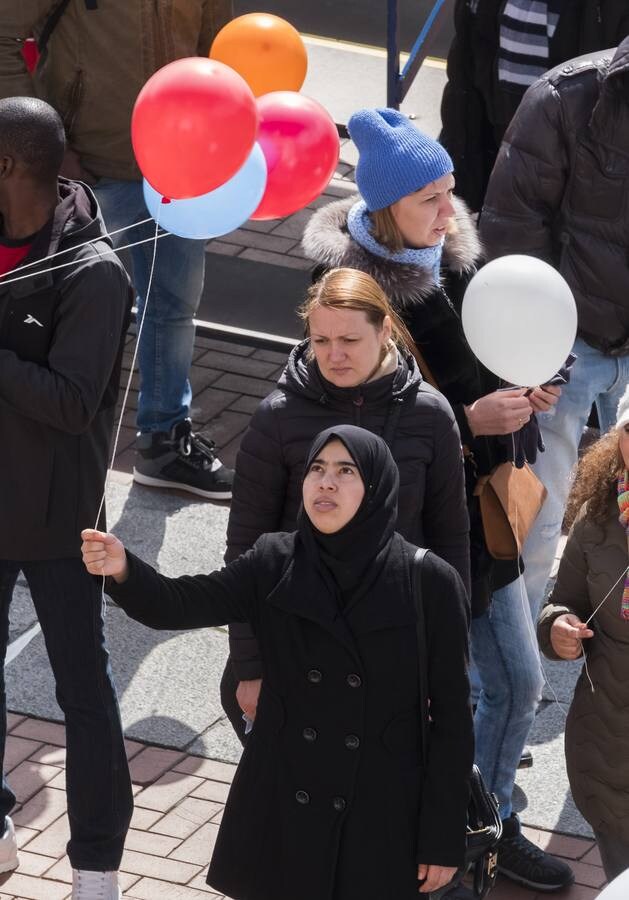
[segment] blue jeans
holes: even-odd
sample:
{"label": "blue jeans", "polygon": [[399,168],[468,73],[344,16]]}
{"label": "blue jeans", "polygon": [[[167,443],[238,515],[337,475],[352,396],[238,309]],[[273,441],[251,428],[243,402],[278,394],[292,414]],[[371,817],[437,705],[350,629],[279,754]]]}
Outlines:
{"label": "blue jeans", "polygon": [[[139,350],[140,388],[138,403],[137,425],[141,432],[169,431],[174,425],[189,416],[192,393],[188,375],[192,360],[195,328],[193,320],[199,305],[204,280],[205,242],[168,235],[157,242],[156,258],[148,305]],[[144,202],[141,182],[101,179],[94,188],[108,232],[148,218],[149,214]],[[149,241],[131,249],[134,285],[138,296],[138,322],[142,314],[149,282],[154,242]],[[118,247],[155,236],[155,225],[152,221],[113,236],[114,246]]]}
{"label": "blue jeans", "polygon": [[542,693],[543,679],[534,624],[536,616],[529,603],[522,576],[516,582],[494,592],[490,608],[481,616],[472,620],[471,631],[472,657],[480,679],[481,688],[474,720],[476,748],[476,762],[482,773],[489,790],[495,793],[499,801],[501,818],[507,818],[512,812],[511,799],[517,768]]}
{"label": "blue jeans", "polygon": [[[70,838],[67,849],[72,867],[96,871],[114,871],[119,868],[133,807],[133,798],[117,700],[104,639],[100,581],[87,573],[80,559],[25,562],[0,561],[0,751],[3,761],[6,741],[6,700],[4,668],[9,632],[9,607],[19,570],[25,575],[42,630],[56,685],[56,697],[65,715],[67,752],[66,785]],[[15,804],[15,796],[3,774],[0,796],[0,823]]]}
{"label": "blue jeans", "polygon": [[593,403],[596,402],[602,434],[615,424],[618,403],[629,382],[629,356],[619,357],[605,356],[578,338],[573,350],[578,357],[571,371],[570,383],[562,388],[562,394],[557,405],[547,413],[537,415],[546,449],[538,458],[533,469],[548,491],[547,499],[529,535],[524,550],[525,580],[530,601],[540,609],[561,533],[561,528],[573,470],[577,460],[579,442]]}

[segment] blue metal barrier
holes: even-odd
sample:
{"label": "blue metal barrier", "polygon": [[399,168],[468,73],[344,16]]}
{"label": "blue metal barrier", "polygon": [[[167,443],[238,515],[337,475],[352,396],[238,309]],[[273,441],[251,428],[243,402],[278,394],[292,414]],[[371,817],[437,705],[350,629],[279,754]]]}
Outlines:
{"label": "blue metal barrier", "polygon": [[402,70],[400,68],[399,0],[387,0],[387,106],[397,109],[406,95],[417,73],[427,54],[428,48],[426,40],[432,29],[441,24],[453,8],[453,0],[436,0],[410,52],[409,58]]}

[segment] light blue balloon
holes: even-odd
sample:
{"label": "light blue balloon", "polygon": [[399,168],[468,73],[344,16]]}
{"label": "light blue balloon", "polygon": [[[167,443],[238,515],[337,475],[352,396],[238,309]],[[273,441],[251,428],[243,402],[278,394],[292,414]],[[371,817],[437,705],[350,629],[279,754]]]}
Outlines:
{"label": "light blue balloon", "polygon": [[257,142],[247,160],[234,176],[222,185],[209,193],[188,199],[172,200],[168,203],[162,203],[162,196],[145,179],[143,185],[144,199],[150,214],[164,230],[183,238],[196,239],[209,239],[224,235],[240,227],[258,207],[265,191],[267,179],[266,159]]}

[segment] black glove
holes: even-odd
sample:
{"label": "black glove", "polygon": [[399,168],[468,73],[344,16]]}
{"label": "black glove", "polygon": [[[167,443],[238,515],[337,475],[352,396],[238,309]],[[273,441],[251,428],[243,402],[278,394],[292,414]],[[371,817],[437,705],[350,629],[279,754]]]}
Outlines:
{"label": "black glove", "polygon": [[574,353],[570,353],[563,366],[559,370],[555,376],[545,383],[542,387],[546,385],[560,386],[568,384],[570,380],[570,369],[578,357]]}
{"label": "black glove", "polygon": [[513,462],[517,468],[522,468],[526,463],[533,464],[536,460],[538,452],[544,452],[545,448],[538,423],[535,414],[532,414],[528,422],[517,431],[511,434],[498,435],[497,439],[506,452],[507,460]]}

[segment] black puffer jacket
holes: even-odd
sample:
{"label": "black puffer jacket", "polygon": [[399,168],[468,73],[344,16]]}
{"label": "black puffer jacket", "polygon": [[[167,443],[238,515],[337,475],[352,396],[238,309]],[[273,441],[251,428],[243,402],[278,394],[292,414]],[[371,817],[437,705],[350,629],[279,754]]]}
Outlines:
{"label": "black puffer jacket", "polygon": [[546,74],[529,89],[509,129],[494,168],[481,219],[481,235],[491,258],[511,253],[531,254],[554,264],[569,283],[578,307],[579,334],[587,343],[607,354],[629,354],[629,37],[616,49],[575,60]]}
{"label": "black puffer jacket", "polygon": [[356,197],[334,202],[319,210],[311,219],[304,233],[303,246],[307,255],[319,265],[328,268],[347,266],[367,272],[379,283],[406,324],[417,346],[423,355],[439,388],[452,406],[464,445],[472,452],[466,461],[466,486],[471,523],[472,610],[476,615],[488,605],[491,591],[512,582],[519,574],[515,563],[492,561],[485,547],[477,500],[473,495],[477,477],[486,474],[507,457],[495,437],[474,438],[469,429],[464,407],[501,386],[500,380],[481,365],[471,351],[464,336],[460,316],[464,292],[477,267],[482,262],[481,247],[473,221],[463,201],[454,197],[456,213],[456,230],[446,236],[442,258],[441,280],[438,286],[430,270],[409,264],[401,264],[372,254],[354,241],[347,230],[347,215]]}
{"label": "black puffer jacket", "polygon": [[[429,548],[456,568],[468,589],[470,584],[468,531],[469,523],[465,500],[460,437],[452,412],[443,397],[422,379],[414,359],[400,356],[395,373],[355,388],[338,388],[323,379],[315,362],[309,359],[307,340],[293,350],[275,391],[263,400],[253,416],[238,453],[227,537],[227,563],[249,549],[262,533],[294,530],[300,503],[304,461],[315,434],[340,423],[356,424],[386,438],[401,474],[397,528],[407,540]],[[257,645],[247,624],[230,628],[230,650],[236,680],[250,680],[261,676]]]}
{"label": "black puffer jacket", "polygon": [[[503,136],[521,101],[526,87],[498,81],[498,61],[500,21],[506,0],[456,0],[454,13],[455,35],[448,56],[448,81],[444,90],[441,109],[443,127],[439,139],[448,150],[454,161],[458,193],[475,212],[481,209],[488,182]],[[548,70],[574,57],[618,44],[629,32],[629,5],[626,0],[570,0],[564,3],[556,30],[549,44]]]}

